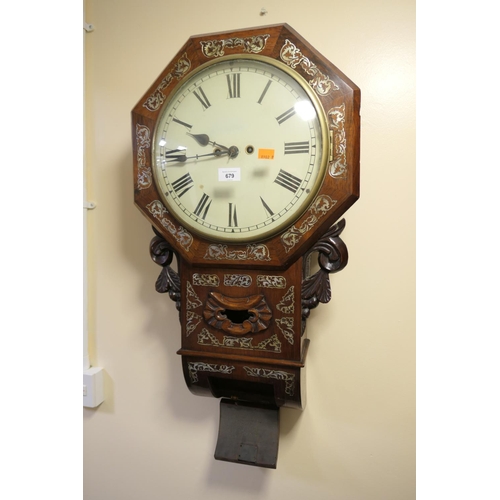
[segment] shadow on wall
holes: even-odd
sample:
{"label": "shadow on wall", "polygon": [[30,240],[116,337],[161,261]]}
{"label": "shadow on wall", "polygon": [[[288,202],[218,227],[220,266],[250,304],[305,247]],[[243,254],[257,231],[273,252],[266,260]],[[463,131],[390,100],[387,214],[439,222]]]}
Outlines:
{"label": "shadow on wall", "polygon": [[[155,283],[162,269],[152,261],[149,254],[149,243],[155,235],[148,221],[142,216],[133,203],[132,160],[132,151],[128,151],[119,163],[119,171],[116,176],[121,185],[116,187],[121,195],[120,219],[122,239],[120,251],[124,253],[132,268],[136,269],[140,277],[137,295],[143,306],[148,312],[141,333],[145,338],[153,336],[160,346],[165,360],[163,378],[159,383],[161,399],[158,403],[158,411],[170,414],[174,419],[205,428],[207,441],[212,441],[211,449],[215,450],[218,435],[220,399],[193,395],[187,387],[183,375],[181,359],[177,352],[181,345],[181,329],[175,303],[168,295],[156,292]],[[226,488],[240,493],[242,488],[257,495],[265,490],[271,471],[263,468],[237,464],[211,459],[207,470],[206,481],[208,488]],[[283,409],[280,412],[280,441],[284,440],[289,433],[298,422],[302,414],[301,410]],[[112,411],[112,383],[106,404],[111,404]],[[171,267],[178,268],[175,257]]]}

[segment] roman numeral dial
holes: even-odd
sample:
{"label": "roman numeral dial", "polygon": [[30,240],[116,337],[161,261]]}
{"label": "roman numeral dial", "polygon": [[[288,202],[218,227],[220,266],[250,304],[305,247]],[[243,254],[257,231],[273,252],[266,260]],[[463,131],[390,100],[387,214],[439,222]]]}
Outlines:
{"label": "roman numeral dial", "polygon": [[226,75],[227,81],[228,92],[229,98],[240,98],[240,88],[241,74],[239,73],[233,73],[235,74]]}
{"label": "roman numeral dial", "polygon": [[302,183],[301,179],[286,171],[281,169],[278,175],[274,181],[275,183],[292,192],[295,193],[299,188]]}
{"label": "roman numeral dial", "polygon": [[189,173],[186,173],[178,179],[171,184],[173,188],[176,192],[179,198],[185,194],[194,186],[193,181]]}
{"label": "roman numeral dial", "polygon": [[193,91],[194,96],[196,97],[201,104],[204,109],[208,109],[211,105],[210,102],[205,94],[201,86],[198,89]]}
{"label": "roman numeral dial", "polygon": [[276,117],[277,122],[281,125],[282,124],[286,121],[288,120],[296,114],[296,108],[292,107]]}
{"label": "roman numeral dial", "polygon": [[254,55],[250,58],[232,56],[207,63],[181,81],[168,96],[154,134],[154,174],[159,193],[169,214],[184,228],[213,241],[244,243],[266,239],[301,217],[318,189],[326,169],[325,146],[327,142],[326,118],[321,120],[317,110],[321,108],[308,85],[291,72]]}
{"label": "roman numeral dial", "polygon": [[285,155],[290,154],[308,154],[310,149],[310,146],[309,141],[302,141],[300,142],[295,142],[285,143],[284,148],[284,153]]}
{"label": "roman numeral dial", "polygon": [[272,80],[269,80],[266,84],[257,102],[260,104],[262,104],[262,102],[268,91],[271,84],[272,84]]}
{"label": "roman numeral dial", "polygon": [[196,207],[193,213],[198,217],[199,217],[204,220],[205,220],[206,217],[209,209],[211,205],[212,201],[208,195],[204,193],[203,194]]}
{"label": "roman numeral dial", "polygon": [[261,202],[263,207],[264,207],[265,213],[270,217],[271,217],[275,214],[274,213],[268,205],[261,196],[260,198]]}
{"label": "roman numeral dial", "polygon": [[237,227],[238,225],[237,217],[236,204],[232,203],[229,203],[229,219],[228,226],[231,227]]}

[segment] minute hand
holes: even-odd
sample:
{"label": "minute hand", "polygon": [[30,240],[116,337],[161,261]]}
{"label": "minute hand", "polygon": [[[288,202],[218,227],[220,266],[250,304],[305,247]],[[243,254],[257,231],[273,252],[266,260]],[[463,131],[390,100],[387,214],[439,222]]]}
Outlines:
{"label": "minute hand", "polygon": [[184,155],[173,155],[169,157],[168,155],[165,156],[166,160],[172,162],[176,162],[183,163],[191,159],[196,159],[196,160],[200,158],[212,156],[216,156],[218,157],[220,156],[229,154],[229,151],[216,151],[216,152],[199,155],[188,156]]}

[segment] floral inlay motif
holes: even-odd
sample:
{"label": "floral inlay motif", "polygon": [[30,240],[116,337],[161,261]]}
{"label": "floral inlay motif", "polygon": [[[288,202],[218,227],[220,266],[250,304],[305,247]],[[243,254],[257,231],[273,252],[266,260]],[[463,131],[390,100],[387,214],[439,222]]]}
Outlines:
{"label": "floral inlay motif", "polygon": [[208,58],[220,57],[225,55],[225,49],[232,49],[241,47],[244,52],[257,54],[263,50],[270,35],[266,34],[264,35],[258,35],[242,38],[235,37],[226,39],[218,40],[201,41],[200,43],[203,54]]}
{"label": "floral inlay motif", "polygon": [[144,125],[136,124],[137,154],[137,164],[138,168],[137,179],[137,183],[138,189],[145,189],[150,187],[152,182],[152,172],[151,167],[147,165],[147,156],[145,150],[149,149],[151,143],[150,140],[151,133],[149,128]]}
{"label": "floral inlay motif", "polygon": [[294,286],[292,285],[285,294],[280,302],[275,306],[278,310],[285,314],[294,314]]}
{"label": "floral inlay motif", "polygon": [[275,320],[277,325],[281,331],[286,340],[292,345],[294,344],[294,330],[293,332],[294,321],[293,317],[283,317]]}
{"label": "floral inlay motif", "polygon": [[173,70],[164,77],[151,96],[149,96],[143,106],[152,111],[158,110],[165,100],[165,95],[163,92],[175,79],[179,80],[191,69],[191,63],[185,52],[175,65]]}
{"label": "floral inlay motif", "polygon": [[281,343],[276,334],[275,334],[253,346],[253,337],[240,337],[224,336],[221,343],[216,336],[204,328],[198,335],[198,343],[201,345],[210,345],[220,347],[255,350],[262,350],[276,352],[281,352]]}
{"label": "floral inlay motif", "polygon": [[212,274],[205,274],[193,273],[192,279],[193,285],[198,286],[203,286],[218,287],[220,283],[219,276]]}
{"label": "floral inlay motif", "polygon": [[263,244],[257,244],[247,245],[245,249],[232,250],[228,249],[227,245],[219,244],[210,244],[207,249],[203,259],[210,260],[244,260],[267,261],[271,260],[270,252],[267,246]]}
{"label": "floral inlay motif", "polygon": [[313,228],[320,218],[324,216],[327,212],[333,208],[337,201],[332,199],[327,195],[320,195],[314,202],[308,212],[310,214],[299,227],[293,226],[281,235],[281,241],[284,246],[287,253],[292,249],[307,231]]}
{"label": "floral inlay motif", "polygon": [[224,274],[224,285],[228,286],[241,287],[249,287],[252,283],[252,279],[249,275],[235,274]]}
{"label": "floral inlay motif", "polygon": [[347,160],[346,153],[347,149],[345,129],[345,103],[328,110],[328,115],[331,125],[330,132],[333,136],[332,141],[334,148],[333,161],[329,166],[329,174],[333,177],[345,177],[347,172]]}
{"label": "floral inlay motif", "polygon": [[321,72],[315,64],[302,54],[301,50],[294,45],[290,40],[286,39],[285,43],[281,49],[280,54],[281,59],[294,70],[298,65],[304,70],[306,74],[313,78],[309,81],[310,86],[321,96],[325,96],[334,91],[339,90],[339,87],[326,75]]}
{"label": "floral inlay motif", "polygon": [[249,376],[255,377],[272,379],[283,380],[285,381],[285,393],[293,397],[294,393],[294,389],[295,375],[284,371],[266,369],[264,368],[252,368],[244,366],[244,369]]}
{"label": "floral inlay motif", "polygon": [[171,222],[165,215],[169,212],[159,200],[155,200],[147,205],[147,208],[152,215],[156,218],[179,243],[188,252],[193,240],[192,235],[181,226],[178,227]]}
{"label": "floral inlay motif", "polygon": [[257,275],[257,286],[264,288],[276,288],[280,289],[286,287],[286,281],[285,277],[281,276],[263,275]]}
{"label": "floral inlay motif", "polygon": [[220,365],[210,364],[202,362],[189,362],[188,365],[189,375],[192,382],[194,383],[198,382],[198,372],[202,371],[206,372],[219,373],[229,375],[235,370],[235,366],[224,365]]}

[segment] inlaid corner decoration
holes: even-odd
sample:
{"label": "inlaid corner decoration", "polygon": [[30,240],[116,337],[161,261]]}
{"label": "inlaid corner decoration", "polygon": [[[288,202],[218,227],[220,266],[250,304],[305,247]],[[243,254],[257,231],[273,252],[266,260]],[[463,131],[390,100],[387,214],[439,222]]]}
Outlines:
{"label": "inlaid corner decoration", "polygon": [[145,189],[150,187],[152,182],[152,171],[150,166],[147,166],[145,150],[149,148],[151,143],[150,140],[151,134],[149,128],[140,124],[136,124],[137,159],[138,171],[137,183],[138,189]]}
{"label": "inlaid corner decoration", "polygon": [[294,344],[294,332],[293,328],[294,324],[294,317],[285,317],[281,318],[274,319],[281,332],[287,341],[292,345]]}
{"label": "inlaid corner decoration", "polygon": [[328,118],[330,119],[331,123],[330,133],[333,135],[332,142],[334,146],[333,161],[329,166],[329,174],[333,177],[345,177],[347,172],[346,144],[345,125],[345,104],[340,104],[342,105],[333,108],[328,111]]}
{"label": "inlaid corner decoration", "polygon": [[247,245],[246,249],[236,250],[228,250],[227,245],[217,244],[210,244],[207,249],[203,259],[210,260],[240,260],[267,261],[271,260],[270,252],[267,246],[263,244],[255,244]]}
{"label": "inlaid corner decoration", "polygon": [[185,52],[176,63],[173,70],[165,76],[155,90],[152,95],[151,94],[143,105],[145,107],[150,111],[154,111],[158,110],[165,100],[165,96],[163,90],[169,86],[175,79],[179,80],[191,69],[191,63]]}
{"label": "inlaid corner decoration", "polygon": [[181,226],[177,227],[167,218],[166,219],[167,210],[159,200],[154,200],[146,206],[149,211],[186,251],[188,252],[193,241],[192,235]]}
{"label": "inlaid corner decoration", "polygon": [[256,54],[261,52],[265,48],[267,41],[270,36],[268,33],[264,35],[259,35],[242,38],[237,37],[220,40],[201,41],[200,43],[203,54],[208,58],[220,57],[225,55],[225,49],[232,49],[242,47],[244,52]]}
{"label": "inlaid corner decoration", "polygon": [[255,345],[253,343],[254,339],[251,337],[237,337],[224,335],[222,341],[219,341],[216,336],[204,328],[203,328],[198,335],[198,344],[203,345],[208,345],[216,347],[225,348],[242,349],[268,351],[279,353],[281,352],[281,343],[276,334],[273,335]]}
{"label": "inlaid corner decoration", "polygon": [[186,314],[186,337],[190,337],[189,336],[198,326],[201,322],[202,321],[202,317],[196,313],[192,311],[187,311]]}
{"label": "inlaid corner decoration", "polygon": [[194,290],[192,286],[188,281],[186,284],[187,286],[186,308],[190,310],[202,306],[202,302]]}
{"label": "inlaid corner decoration", "polygon": [[[293,346],[294,340],[294,321],[293,316],[286,316],[284,317],[275,319],[275,322],[278,327],[286,340]],[[283,296],[279,303],[276,305],[276,309],[281,312],[285,315],[293,315],[295,310],[294,293],[294,286],[292,285]]]}
{"label": "inlaid corner decoration", "polygon": [[271,379],[284,380],[285,382],[285,393],[290,396],[294,396],[294,387],[295,375],[284,371],[266,369],[262,368],[252,368],[244,366],[243,368],[246,372],[248,376]]}
{"label": "inlaid corner decoration", "polygon": [[319,219],[323,217],[338,202],[327,195],[319,195],[316,199],[308,211],[309,215],[299,227],[293,226],[281,235],[281,241],[287,253],[294,247],[304,234],[315,226]]}
{"label": "inlaid corner decoration", "polygon": [[235,366],[225,365],[220,365],[210,364],[202,362],[189,362],[188,365],[189,375],[192,382],[194,383],[198,382],[198,372],[204,371],[202,372],[220,373],[224,374],[229,375],[235,370]]}
{"label": "inlaid corner decoration", "polygon": [[285,314],[294,314],[294,286],[292,285],[285,294],[281,300],[276,306],[277,309]]}
{"label": "inlaid corner decoration", "polygon": [[334,91],[339,90],[339,88],[328,76],[323,74],[317,67],[317,66],[302,54],[301,50],[294,45],[290,40],[286,39],[285,43],[281,49],[280,54],[281,60],[294,69],[299,65],[312,79],[307,83],[321,96],[325,96]]}
{"label": "inlaid corner decoration", "polygon": [[191,284],[192,283],[187,282],[186,305],[186,338],[190,335],[202,321],[203,317],[192,310],[195,309],[203,305],[197,294],[195,292]]}
{"label": "inlaid corner decoration", "polygon": [[214,287],[218,287],[220,283],[219,277],[214,274],[204,274],[194,273],[192,277],[192,281],[194,286]]}

